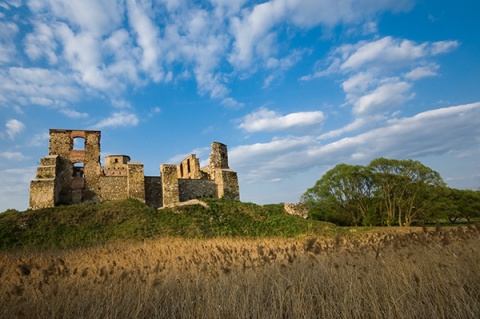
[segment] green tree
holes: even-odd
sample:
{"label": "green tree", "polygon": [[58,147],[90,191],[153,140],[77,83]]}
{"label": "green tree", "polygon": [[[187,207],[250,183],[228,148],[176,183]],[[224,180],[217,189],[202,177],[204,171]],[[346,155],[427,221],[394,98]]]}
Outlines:
{"label": "green tree", "polygon": [[434,202],[430,208],[432,216],[443,219],[448,219],[452,224],[462,219],[469,221],[472,219],[480,217],[480,191],[466,190],[462,190],[446,187],[442,187],[437,190],[438,195],[438,199]]}
{"label": "green tree", "polygon": [[382,212],[385,216],[387,225],[392,225],[396,222],[401,226],[410,226],[413,220],[421,217],[428,212],[428,208],[431,203],[436,197],[437,193],[434,187],[444,187],[445,185],[439,173],[424,165],[421,162],[412,160],[400,160],[379,158],[372,161],[368,166],[377,187],[377,198],[380,198],[381,208]]}
{"label": "green tree", "polygon": [[360,225],[365,223],[372,204],[373,193],[375,189],[372,177],[369,171],[363,166],[355,166],[344,164],[340,164],[327,172],[321,179],[316,182],[315,186],[307,190],[302,197],[301,201],[310,207],[311,210],[324,219],[342,224]]}

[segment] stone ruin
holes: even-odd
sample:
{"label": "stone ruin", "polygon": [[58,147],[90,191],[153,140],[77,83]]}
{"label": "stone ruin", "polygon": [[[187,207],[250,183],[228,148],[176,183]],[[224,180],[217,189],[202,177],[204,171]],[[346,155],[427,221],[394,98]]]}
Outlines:
{"label": "stone ruin", "polygon": [[293,215],[299,216],[305,219],[308,218],[309,214],[309,210],[307,206],[302,203],[295,203],[297,204],[289,203],[285,203],[284,205],[284,209],[288,214]]}
{"label": "stone ruin", "polygon": [[[36,176],[30,185],[30,209],[36,209],[80,203],[96,203],[104,201],[134,198],[154,208],[174,206],[179,203],[198,198],[221,198],[239,200],[239,189],[237,173],[229,168],[227,146],[221,143],[215,142],[211,143],[211,152],[208,166],[200,167],[199,160],[195,154],[191,154],[178,164],[160,164],[160,176],[145,176],[143,164],[139,162],[132,162],[128,155],[110,155],[105,157],[105,166],[101,167],[100,158],[100,131],[86,130],[74,130],[50,129],[49,155],[40,159],[40,164],[37,168]],[[83,147],[77,147],[78,142],[83,142]]]}

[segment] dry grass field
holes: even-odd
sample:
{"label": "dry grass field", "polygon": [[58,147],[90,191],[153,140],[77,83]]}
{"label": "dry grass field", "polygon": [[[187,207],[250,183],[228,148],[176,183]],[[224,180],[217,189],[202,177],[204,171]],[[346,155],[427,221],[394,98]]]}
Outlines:
{"label": "dry grass field", "polygon": [[403,233],[385,232],[322,239],[310,237],[253,239],[160,239],[138,242],[108,244],[92,248],[36,251],[32,249],[0,252],[0,318],[480,318],[480,226],[460,228],[411,230]]}

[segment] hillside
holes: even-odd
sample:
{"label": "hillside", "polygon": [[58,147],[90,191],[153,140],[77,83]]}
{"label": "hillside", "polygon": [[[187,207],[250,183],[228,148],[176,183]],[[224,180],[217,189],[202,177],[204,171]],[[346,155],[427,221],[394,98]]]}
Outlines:
{"label": "hillside", "polygon": [[193,205],[158,210],[151,208],[136,200],[127,200],[106,202],[95,205],[80,205],[64,206],[23,212],[9,211],[0,214],[0,249],[35,246],[36,247],[70,247],[89,246],[119,240],[140,240],[148,238],[165,237],[204,238],[241,236],[248,237],[260,237],[277,236],[290,237],[305,234],[327,235],[335,232],[336,225],[310,220],[286,214],[282,204],[260,206],[255,204],[236,201],[207,200],[208,207]]}

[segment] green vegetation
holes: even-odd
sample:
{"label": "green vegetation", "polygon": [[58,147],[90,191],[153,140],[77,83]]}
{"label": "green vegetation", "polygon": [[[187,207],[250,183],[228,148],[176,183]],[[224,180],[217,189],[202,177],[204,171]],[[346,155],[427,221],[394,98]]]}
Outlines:
{"label": "green vegetation", "polygon": [[73,247],[94,245],[117,240],[142,240],[147,238],[166,237],[203,238],[244,236],[249,237],[266,237],[273,236],[292,237],[307,233],[318,234],[334,231],[335,225],[304,219],[286,214],[282,204],[260,206],[256,204],[222,200],[207,200],[208,208],[198,205],[183,206],[158,210],[151,208],[136,200],[128,199],[127,200],[106,202],[95,205],[83,205],[61,206],[52,208],[21,212],[11,210],[0,214],[0,249],[19,247]]}
{"label": "green vegetation", "polygon": [[439,173],[417,161],[380,158],[374,160],[367,166],[340,164],[326,173],[314,186],[306,191],[302,197],[302,201],[309,207],[312,215],[315,219],[332,222],[341,225],[366,225],[409,226],[416,222],[423,224],[427,222],[433,223],[447,219],[453,223],[461,219],[469,220],[480,217],[480,191],[462,190],[451,189],[446,186]]}

